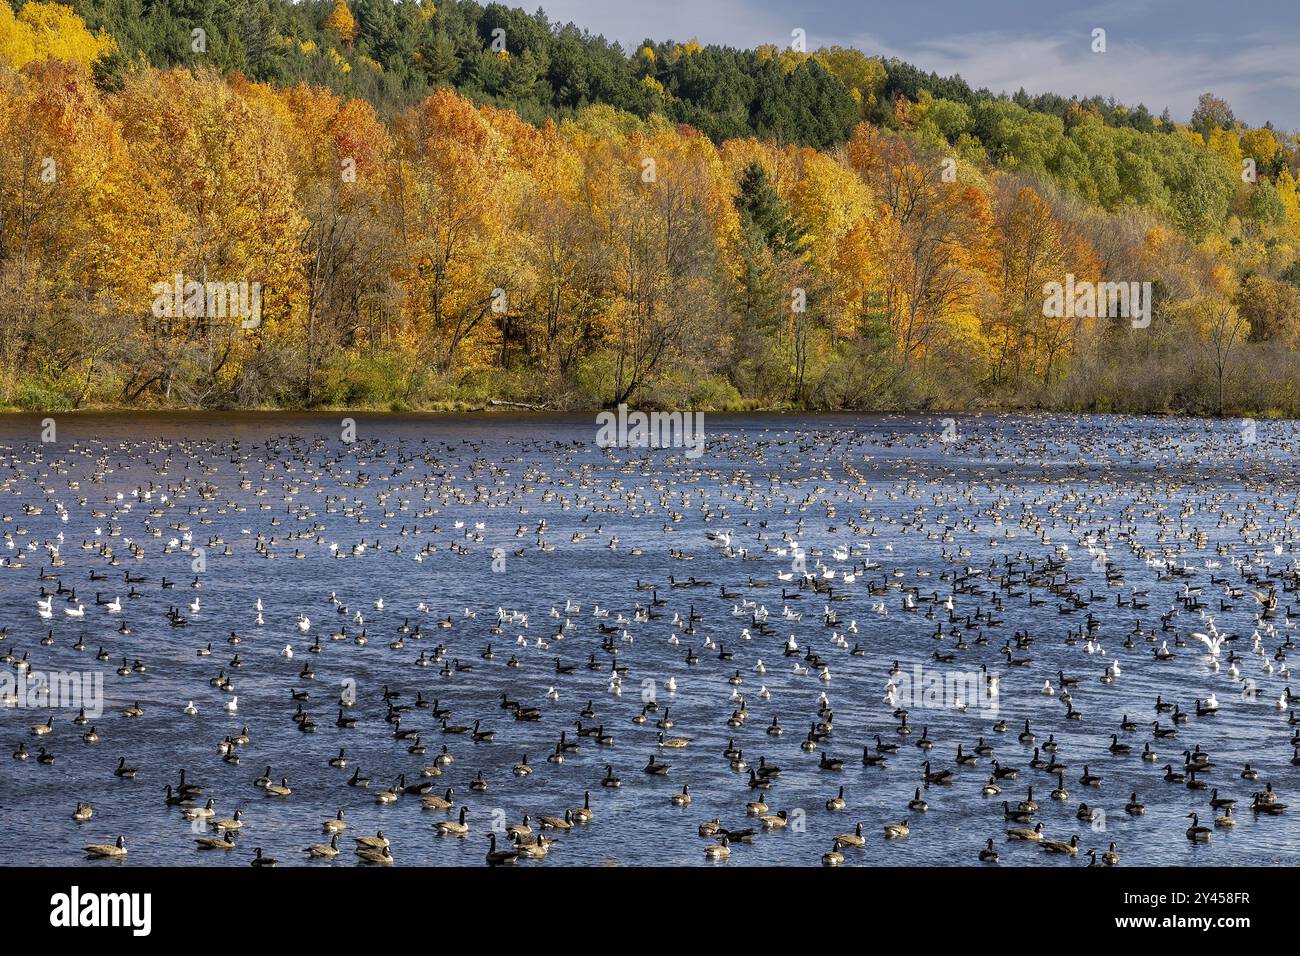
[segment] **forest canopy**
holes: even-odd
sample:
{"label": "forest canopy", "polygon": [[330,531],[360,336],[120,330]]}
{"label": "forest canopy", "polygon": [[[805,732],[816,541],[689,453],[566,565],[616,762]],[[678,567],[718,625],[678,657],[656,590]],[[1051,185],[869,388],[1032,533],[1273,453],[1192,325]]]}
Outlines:
{"label": "forest canopy", "polygon": [[[105,405],[466,407],[495,398],[564,408],[618,404],[703,408],[953,408],[983,406],[1295,415],[1300,410],[1297,307],[1300,303],[1300,147],[1294,135],[1239,123],[1228,103],[1208,92],[1185,122],[1107,99],[995,93],[849,48],[742,50],[650,38],[630,51],[576,27],[493,3],[372,0],[81,0],[70,5],[3,0],[0,24],[0,402],[34,409]],[[1044,288],[1065,282],[1146,290],[1150,322],[1044,309]]]}

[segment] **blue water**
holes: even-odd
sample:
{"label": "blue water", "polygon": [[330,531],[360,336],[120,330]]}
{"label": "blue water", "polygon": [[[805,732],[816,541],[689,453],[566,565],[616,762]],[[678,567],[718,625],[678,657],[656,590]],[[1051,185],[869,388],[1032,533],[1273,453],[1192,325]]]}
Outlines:
{"label": "blue water", "polygon": [[[247,865],[256,846],[284,864],[309,864],[302,848],[325,841],[319,824],[342,807],[349,825],[333,865],[355,865],[352,836],[383,829],[398,864],[483,865],[490,829],[592,802],[593,821],[561,835],[541,865],[817,865],[835,836],[862,822],[866,846],[844,851],[847,865],[969,865],[990,836],[1008,865],[1078,866],[1114,841],[1125,864],[1183,865],[1294,862],[1300,841],[1295,814],[1254,817],[1249,795],[1269,780],[1284,802],[1300,802],[1286,710],[1273,706],[1289,682],[1274,655],[1291,634],[1282,579],[1271,632],[1234,561],[1277,575],[1296,560],[1295,423],[1259,422],[1249,443],[1239,422],[1068,416],[957,416],[951,423],[929,416],[706,417],[706,451],[598,449],[593,417],[356,417],[356,443],[343,443],[339,415],[56,415],[57,441],[42,444],[40,415],[0,419],[0,608],[8,631],[0,650],[40,671],[102,672],[107,697],[95,744],[84,744],[72,710],[55,710],[52,735],[30,735],[51,710],[0,706],[0,863],[80,864],[83,845],[127,839],[126,865]],[[1000,624],[965,623],[998,589],[954,595],[954,623],[943,606],[904,610],[902,587],[947,598],[954,573],[1017,557],[1060,557],[1086,609],[1063,615],[1053,593],[1001,594]],[[911,706],[912,736],[900,736],[884,691],[895,660],[905,669],[1000,673],[997,711]],[[765,799],[793,825],[734,848],[726,864],[707,864],[699,824],[716,816],[731,830],[758,826],[745,807],[756,794],[721,754],[731,737],[753,767],[763,758],[784,770]],[[382,807],[373,796],[404,773],[411,784],[446,743],[455,759],[433,783],[469,807],[470,837],[439,837],[416,795]],[[1161,769],[1198,744],[1216,764],[1202,779],[1238,801],[1237,826],[1196,845],[1184,837],[1189,811],[1213,826],[1208,794],[1163,781]],[[199,853],[193,828],[163,796],[182,766],[224,817],[244,810],[237,850]],[[792,573],[786,535],[803,545],[809,570],[871,567],[833,604],[840,626],[824,626],[822,595],[783,602],[778,574]],[[420,729],[427,756],[411,755],[385,722],[384,687],[410,705],[418,692],[452,711],[451,723],[495,729],[492,743],[442,733],[426,709],[405,711],[402,726]],[[1075,859],[1006,840],[1000,800],[1020,801],[1031,784],[1049,838],[1081,837]],[[1213,691],[1221,707],[1215,718],[1191,718],[1144,763],[1157,694],[1188,711]],[[1218,672],[1191,632],[1208,630],[1198,610],[1182,610],[1163,631],[1159,616],[1179,603],[1185,585],[1198,588],[1219,632],[1242,636],[1222,651]],[[627,669],[615,697],[601,629],[649,602],[635,582],[658,582],[662,617],[619,626],[616,662]],[[1032,750],[1016,739],[1026,717],[1041,740],[1055,733],[1070,799],[1048,799],[1056,777],[1028,768]],[[981,796],[991,760],[957,768],[953,755],[982,737],[1018,775],[997,798]],[[37,616],[42,569],[78,592],[86,617]],[[544,759],[579,719],[614,736],[608,747],[587,738],[558,766]],[[834,712],[833,734],[810,753],[800,748],[824,691]],[[731,613],[742,599],[767,607],[773,635],[740,638],[751,619]],[[1040,693],[1060,669],[1080,682],[1069,690],[1083,721],[1067,721],[1060,697]],[[1018,630],[1033,634],[1029,667],[1008,667],[1000,647]],[[1123,585],[1109,585],[1083,539],[1103,535]],[[884,768],[862,766],[862,747],[878,735],[901,746]],[[659,750],[655,722],[666,708],[688,748]],[[1098,618],[1095,654],[1065,640],[1091,610]],[[316,733],[298,731],[290,689],[307,690]],[[356,686],[355,730],[334,726],[343,688]],[[252,783],[268,766],[294,793],[274,800]],[[793,672],[809,646],[826,661],[831,680]],[[248,727],[238,766],[222,761],[218,742]],[[921,763],[957,771],[954,785],[923,787]],[[55,754],[53,765],[8,759],[20,742]],[[500,694],[544,711],[540,722],[514,721]],[[1245,699],[1227,664],[1229,648],[1260,695]],[[238,713],[223,712],[231,695],[209,684],[222,669],[234,680]],[[1246,591],[1225,612],[1215,575]],[[884,841],[882,825],[910,818],[908,839]],[[727,727],[738,690],[750,710],[743,728]],[[1104,827],[1075,819],[1080,800],[1105,813]],[[188,532],[207,560],[194,590]],[[670,589],[668,575],[711,580],[708,588]],[[1186,578],[1162,574],[1153,555],[1192,569]],[[1159,635],[1122,646],[1136,619]],[[672,766],[664,778],[641,772],[651,754]],[[126,606],[116,617],[94,603],[96,590]],[[1135,749],[1128,757],[1107,752],[1112,732]],[[1132,790],[1148,808],[1141,818],[1123,812]],[[423,634],[391,649],[404,620]],[[356,766],[373,780],[368,790],[345,785]],[[1078,783],[1084,763],[1104,780],[1098,789]],[[617,791],[599,785],[608,763],[624,783]],[[113,776],[120,756],[139,771],[133,781]],[[818,769],[822,753],[846,760],[842,772]],[[95,807],[90,822],[70,818],[79,800]],[[866,649],[862,657],[832,643],[832,632]],[[518,778],[510,770],[526,752],[534,773]],[[175,604],[190,624],[172,628],[165,612]],[[1262,773],[1257,784],[1238,777],[1247,760]],[[634,724],[648,694],[661,710]],[[824,807],[843,784],[848,810]],[[1116,608],[1137,589],[1146,609]],[[123,571],[146,579],[130,599]],[[914,745],[924,726],[935,746],[928,754]],[[906,808],[918,785],[930,810]],[[1110,684],[1099,680],[1112,660],[1123,672]],[[699,614],[693,635],[672,621]],[[497,608],[529,616],[500,625]],[[123,657],[147,669],[119,676]],[[1118,731],[1124,713],[1139,724],[1136,733]],[[688,783],[690,807],[670,805]],[[347,769],[326,766],[345,747]],[[440,673],[455,658],[473,670]],[[731,551],[708,536],[730,531]],[[802,654],[781,656],[790,635]],[[1174,659],[1153,659],[1164,640]],[[138,700],[143,718],[120,715]],[[50,541],[64,564],[51,570]],[[786,733],[766,734],[775,715]],[[487,792],[468,787],[481,771]]]}

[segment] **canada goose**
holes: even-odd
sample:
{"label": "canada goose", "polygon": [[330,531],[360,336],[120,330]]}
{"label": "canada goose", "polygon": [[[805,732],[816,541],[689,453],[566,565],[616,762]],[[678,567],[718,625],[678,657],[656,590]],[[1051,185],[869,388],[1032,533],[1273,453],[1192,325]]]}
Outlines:
{"label": "canada goose", "polygon": [[542,859],[548,854],[550,845],[549,841],[543,842],[546,838],[529,838],[522,835],[515,835],[512,846],[519,859]]}
{"label": "canada goose", "polygon": [[1219,797],[1217,788],[1212,789],[1210,804],[1213,809],[1231,809],[1237,802],[1235,799],[1226,797]]}
{"label": "canada goose", "polygon": [[908,837],[910,833],[909,821],[906,817],[901,823],[889,823],[884,825],[885,835],[886,839],[900,839]]}
{"label": "canada goose", "polygon": [[705,848],[705,858],[711,860],[727,860],[731,854],[730,841],[728,836],[725,834],[720,837],[719,842],[710,845]]}
{"label": "canada goose", "polygon": [[1058,772],[1058,786],[1051,791],[1050,795],[1053,800],[1063,801],[1069,798],[1069,792],[1064,783],[1064,776],[1063,772]]}
{"label": "canada goose", "polygon": [[263,856],[263,849],[259,847],[255,849],[255,856],[251,863],[252,866],[261,868],[268,867],[274,867],[278,864],[275,859]]}
{"label": "canada goose", "polygon": [[1271,784],[1266,784],[1266,790],[1262,792],[1256,792],[1252,794],[1251,810],[1257,814],[1274,815],[1281,815],[1286,809],[1287,805],[1278,801],[1276,795],[1271,788]]}
{"label": "canada goose", "polygon": [[1032,829],[1026,828],[1011,828],[1006,831],[1008,838],[1014,840],[1038,842],[1043,840],[1043,828],[1044,824],[1040,820]]}
{"label": "canada goose", "polygon": [[216,836],[201,836],[194,839],[199,850],[203,851],[210,850],[221,850],[225,851],[234,849],[236,845],[233,832],[224,832]]}
{"label": "canada goose", "polygon": [[209,825],[216,830],[221,831],[236,831],[242,829],[242,810],[236,809],[232,818],[215,819],[209,821]]}
{"label": "canada goose", "polygon": [[833,839],[839,844],[846,847],[862,847],[865,843],[865,839],[862,832],[863,826],[861,822],[857,822],[853,833],[847,833],[837,834]]}
{"label": "canada goose", "polygon": [[589,791],[584,791],[584,802],[583,807],[576,809],[572,811],[572,817],[574,822],[584,824],[589,822],[592,818],[592,812],[590,808],[590,795]]}
{"label": "canada goose", "polygon": [[379,829],[374,836],[359,836],[354,839],[357,845],[357,852],[364,848],[375,849],[381,849],[390,845],[390,841],[385,837],[383,831]]}
{"label": "canada goose", "polygon": [[568,831],[572,829],[574,821],[572,811],[566,810],[563,817],[559,817],[544,815],[538,818],[540,826],[544,829],[560,831]]}
{"label": "canada goose", "polygon": [[449,810],[454,806],[453,802],[454,788],[448,788],[443,796],[432,794],[426,794],[421,799],[422,808],[436,810]]}
{"label": "canada goose", "polygon": [[468,812],[468,807],[462,806],[460,811],[458,820],[443,820],[435,823],[435,828],[440,835],[451,835],[462,836],[467,834],[469,830],[466,820]]}
{"label": "canada goose", "polygon": [[844,786],[840,785],[837,796],[831,798],[826,801],[826,809],[832,811],[843,811],[846,807],[846,803],[844,795]]}
{"label": "canada goose", "polygon": [[1075,856],[1078,851],[1078,842],[1079,838],[1077,834],[1072,836],[1068,842],[1064,842],[1045,838],[1040,839],[1039,842],[1043,849],[1048,852]]}
{"label": "canada goose", "polygon": [[119,835],[114,845],[94,844],[82,847],[89,858],[102,858],[115,859],[125,857],[127,853],[124,837]]}
{"label": "canada goose", "polygon": [[331,836],[329,844],[317,844],[309,846],[304,850],[312,859],[331,859],[337,857],[339,852],[338,847],[338,835],[335,831]]}
{"label": "canada goose", "polygon": [[608,788],[617,788],[621,787],[621,781],[613,772],[612,765],[606,765],[606,772],[605,776],[601,781],[601,785]]}
{"label": "canada goose", "polygon": [[771,830],[786,829],[788,821],[786,810],[782,809],[773,814],[763,814],[758,818],[764,830],[773,831]]}
{"label": "canada goose", "polygon": [[267,796],[272,797],[282,798],[292,794],[292,789],[288,786],[287,777],[283,777],[280,784],[268,783],[264,789]]}
{"label": "canada goose", "polygon": [[823,866],[834,867],[841,866],[845,861],[845,857],[839,850],[839,844],[835,843],[830,851],[824,852],[821,858]]}
{"label": "canada goose", "polygon": [[680,793],[671,795],[670,801],[673,806],[682,807],[687,806],[691,803],[691,798],[688,785],[684,785]]}
{"label": "canada goose", "polygon": [[72,817],[76,822],[84,822],[90,820],[93,815],[93,808],[90,804],[78,802]]}
{"label": "canada goose", "polygon": [[953,783],[954,779],[954,772],[949,769],[943,769],[936,771],[931,771],[931,766],[929,761],[925,761],[923,764],[924,771],[923,775],[926,782],[930,784],[936,784],[947,785]]}
{"label": "canada goose", "polygon": [[1208,842],[1211,834],[1211,829],[1199,825],[1199,819],[1197,814],[1193,812],[1186,816],[1192,820],[1192,824],[1186,831],[1186,835],[1189,840],[1193,842]]}
{"label": "canada goose", "polygon": [[1120,856],[1117,851],[1115,842],[1111,842],[1107,850],[1102,855],[1102,860],[1105,865],[1110,866],[1118,865],[1120,861]]}
{"label": "canada goose", "polygon": [[125,757],[121,757],[117,766],[113,771],[114,775],[120,778],[135,779],[137,772],[136,768],[126,766],[125,761]]}
{"label": "canada goose", "polygon": [[512,865],[516,863],[520,855],[518,849],[504,850],[497,850],[496,835],[493,831],[487,834],[490,844],[486,857],[486,862],[491,867],[506,865]]}
{"label": "canada goose", "polygon": [[184,818],[191,821],[200,820],[208,820],[215,817],[215,801],[209,797],[204,807],[187,807],[182,810],[182,814]]}
{"label": "canada goose", "polygon": [[1000,856],[994,847],[992,838],[989,838],[984,848],[979,851],[978,857],[981,862],[990,863],[998,863]]}

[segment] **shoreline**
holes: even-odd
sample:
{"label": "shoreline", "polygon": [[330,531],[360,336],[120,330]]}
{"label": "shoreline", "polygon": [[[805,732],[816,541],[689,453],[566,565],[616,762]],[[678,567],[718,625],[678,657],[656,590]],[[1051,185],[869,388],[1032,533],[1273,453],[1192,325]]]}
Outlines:
{"label": "shoreline", "polygon": [[[362,415],[379,418],[425,417],[430,418],[580,418],[614,410],[608,406],[551,409],[521,407],[517,405],[467,405],[455,408],[395,408],[379,406],[259,407],[200,408],[189,406],[143,408],[111,405],[59,410],[40,410],[0,406],[0,420],[25,417],[156,416],[239,416],[258,417],[287,416]],[[1292,421],[1300,419],[1274,412],[1257,412],[1216,415],[1185,411],[1077,410],[1008,405],[953,408],[874,408],[805,410],[780,407],[758,407],[750,409],[712,409],[708,407],[676,409],[629,406],[631,410],[649,412],[698,412],[714,418],[730,419],[754,416],[822,418],[841,416],[911,416],[932,418],[1017,415],[1030,417],[1057,416],[1155,418],[1183,418],[1202,421],[1227,421],[1253,419],[1269,421]]]}

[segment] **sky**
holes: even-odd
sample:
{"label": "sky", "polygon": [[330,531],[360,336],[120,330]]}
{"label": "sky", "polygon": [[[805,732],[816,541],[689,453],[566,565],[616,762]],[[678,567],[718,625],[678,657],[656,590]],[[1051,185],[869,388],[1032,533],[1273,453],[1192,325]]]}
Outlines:
{"label": "sky", "polygon": [[[1155,116],[1167,107],[1175,120],[1187,121],[1201,92],[1212,91],[1229,102],[1239,120],[1257,126],[1269,121],[1282,131],[1300,131],[1300,4],[1293,0],[983,0],[798,0],[543,0],[542,6],[553,21],[570,22],[630,48],[647,38],[752,47],[765,43],[790,44],[793,29],[803,29],[809,50],[831,45],[853,46],[871,55],[896,56],[927,71],[961,75],[973,88],[1012,93],[1022,87],[1028,92],[1109,96],[1129,105],[1145,104]],[[1094,29],[1105,29],[1105,53],[1092,52]]]}

